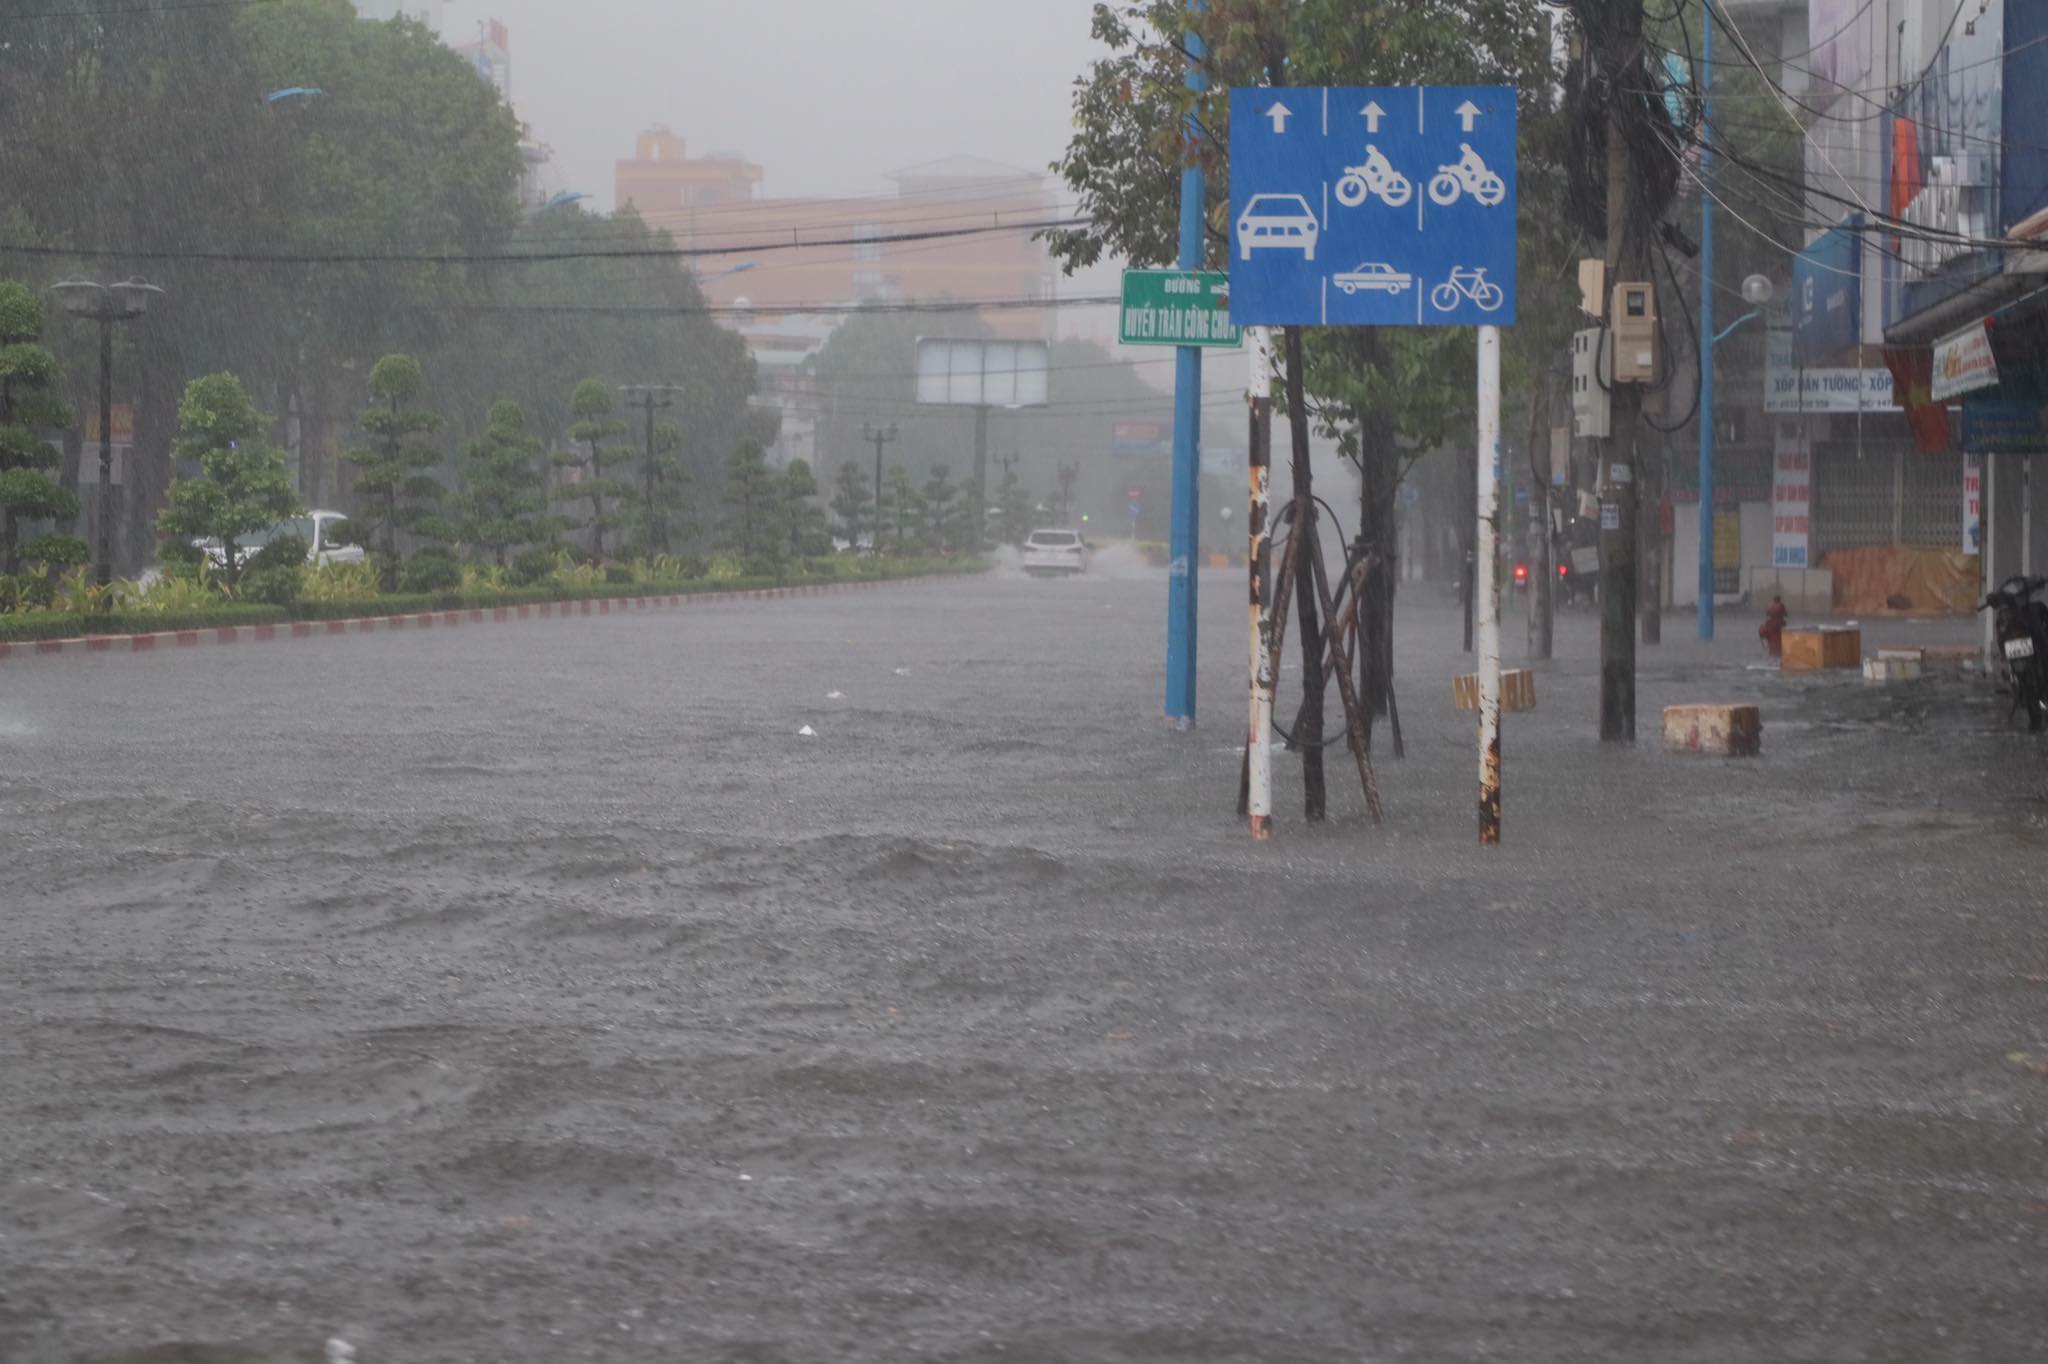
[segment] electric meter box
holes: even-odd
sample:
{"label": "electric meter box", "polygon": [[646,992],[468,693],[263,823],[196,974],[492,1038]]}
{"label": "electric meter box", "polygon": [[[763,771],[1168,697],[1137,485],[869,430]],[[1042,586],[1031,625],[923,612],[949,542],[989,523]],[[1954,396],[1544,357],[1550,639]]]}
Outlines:
{"label": "electric meter box", "polygon": [[1648,283],[1623,282],[1616,285],[1613,293],[1610,323],[1613,334],[1612,368],[1614,381],[1625,383],[1651,383],[1657,378],[1657,322],[1654,287]]}
{"label": "electric meter box", "polygon": [[1574,333],[1573,345],[1572,388],[1573,434],[1582,438],[1608,438],[1611,434],[1611,398],[1607,389],[1610,385],[1611,355],[1604,341],[1604,328],[1591,328]]}

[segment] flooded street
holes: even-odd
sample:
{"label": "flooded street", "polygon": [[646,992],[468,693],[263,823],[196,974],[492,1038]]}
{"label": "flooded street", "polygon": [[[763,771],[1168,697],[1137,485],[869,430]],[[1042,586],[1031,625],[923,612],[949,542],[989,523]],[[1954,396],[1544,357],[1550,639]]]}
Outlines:
{"label": "flooded street", "polygon": [[[1596,621],[1568,614],[1534,714],[1508,717],[1507,847],[1473,847],[1473,725],[1449,707],[1459,622],[1440,595],[1405,598],[1398,630],[1409,760],[1380,762],[1390,822],[1371,828],[1341,749],[1331,753],[1332,824],[1302,827],[1297,761],[1280,757],[1277,841],[1255,848],[1232,815],[1242,726],[1242,583],[1220,572],[1203,579],[1202,730],[1176,739],[1157,720],[1162,578],[986,579],[817,599],[165,653],[17,660],[0,672],[0,1305],[0,1361],[35,1364],[313,1360],[337,1336],[366,1364],[796,1361],[2018,1361],[2048,1356],[2048,957],[2037,863],[2048,840],[2048,748],[1996,729],[2002,710],[1973,683],[1806,682],[1752,670],[1754,622],[1729,621],[1720,650],[1645,648],[1641,746],[1612,753],[1594,743]],[[1758,700],[1766,755],[1746,764],[1667,758],[1653,741],[1658,707],[1683,700]]]}

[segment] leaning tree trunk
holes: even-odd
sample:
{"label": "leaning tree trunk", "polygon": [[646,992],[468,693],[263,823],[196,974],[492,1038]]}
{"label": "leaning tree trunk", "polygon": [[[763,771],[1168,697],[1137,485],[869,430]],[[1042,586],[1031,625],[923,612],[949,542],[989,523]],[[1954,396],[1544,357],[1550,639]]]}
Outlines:
{"label": "leaning tree trunk", "polygon": [[1303,761],[1305,819],[1318,823],[1326,817],[1327,802],[1323,763],[1323,694],[1322,657],[1325,644],[1316,595],[1314,557],[1321,553],[1316,532],[1316,512],[1310,463],[1308,418],[1305,404],[1303,344],[1299,327],[1286,328],[1286,386],[1292,443],[1293,519],[1292,533],[1297,539],[1295,582],[1302,667],[1302,699],[1295,736]]}
{"label": "leaning tree trunk", "polygon": [[[1388,411],[1377,408],[1359,413],[1359,444],[1361,483],[1358,540],[1353,555],[1375,561],[1352,608],[1356,612],[1361,702],[1364,707],[1368,741],[1374,721],[1383,714],[1388,718],[1394,757],[1406,757],[1393,685],[1392,629],[1397,566],[1399,558],[1394,510],[1398,487],[1398,459],[1394,423]],[[1378,331],[1369,328],[1359,331],[1359,362],[1363,368],[1380,369],[1386,364],[1386,351]]]}

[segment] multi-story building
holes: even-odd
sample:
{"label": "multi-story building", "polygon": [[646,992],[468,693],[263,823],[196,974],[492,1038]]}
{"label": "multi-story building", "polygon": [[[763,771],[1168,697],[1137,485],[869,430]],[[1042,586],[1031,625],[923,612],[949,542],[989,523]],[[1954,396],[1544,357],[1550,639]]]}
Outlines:
{"label": "multi-story building", "polygon": [[1878,328],[1925,447],[1947,443],[1967,465],[1952,527],[1956,546],[1981,558],[1981,584],[1994,584],[2013,573],[2048,573],[2048,478],[2033,476],[2037,458],[2048,449],[2048,136],[2048,8],[2037,0],[1928,0],[1910,5],[1891,30],[1890,64],[1876,98],[1861,101],[1878,134],[1880,178],[1871,216],[1883,226],[1865,235],[1864,326]]}
{"label": "multi-story building", "polygon": [[[978,312],[978,323],[997,336],[1050,339],[1056,332],[1057,272],[1037,229],[1056,215],[1056,193],[1046,177],[966,156],[908,168],[888,177],[893,193],[845,198],[763,197],[764,168],[733,152],[691,157],[683,138],[660,126],[639,135],[634,158],[616,163],[616,200],[695,253],[705,294],[745,335],[783,420],[776,457],[817,459],[815,406],[806,395],[808,365],[850,307],[939,303]],[[930,313],[934,333],[949,326],[947,311]]]}

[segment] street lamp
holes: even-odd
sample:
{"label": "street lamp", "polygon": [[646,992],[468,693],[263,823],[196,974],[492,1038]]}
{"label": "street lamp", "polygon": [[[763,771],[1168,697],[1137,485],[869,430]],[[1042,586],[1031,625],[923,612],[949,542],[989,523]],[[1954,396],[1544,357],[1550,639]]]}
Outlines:
{"label": "street lamp", "polygon": [[111,285],[75,279],[61,281],[52,287],[66,312],[82,320],[97,322],[100,328],[100,374],[99,405],[100,437],[97,583],[104,588],[112,582],[112,527],[114,516],[112,464],[112,388],[113,324],[137,320],[146,314],[153,296],[162,296],[164,291],[137,277]]}
{"label": "street lamp", "polygon": [[1714,472],[1713,465],[1714,429],[1713,348],[1744,324],[1760,316],[1775,292],[1771,281],[1760,273],[1746,277],[1740,292],[1753,309],[1718,332],[1714,332],[1710,275],[1703,274],[1700,305],[1699,448],[1699,515],[1697,639],[1712,642],[1715,632]]}

